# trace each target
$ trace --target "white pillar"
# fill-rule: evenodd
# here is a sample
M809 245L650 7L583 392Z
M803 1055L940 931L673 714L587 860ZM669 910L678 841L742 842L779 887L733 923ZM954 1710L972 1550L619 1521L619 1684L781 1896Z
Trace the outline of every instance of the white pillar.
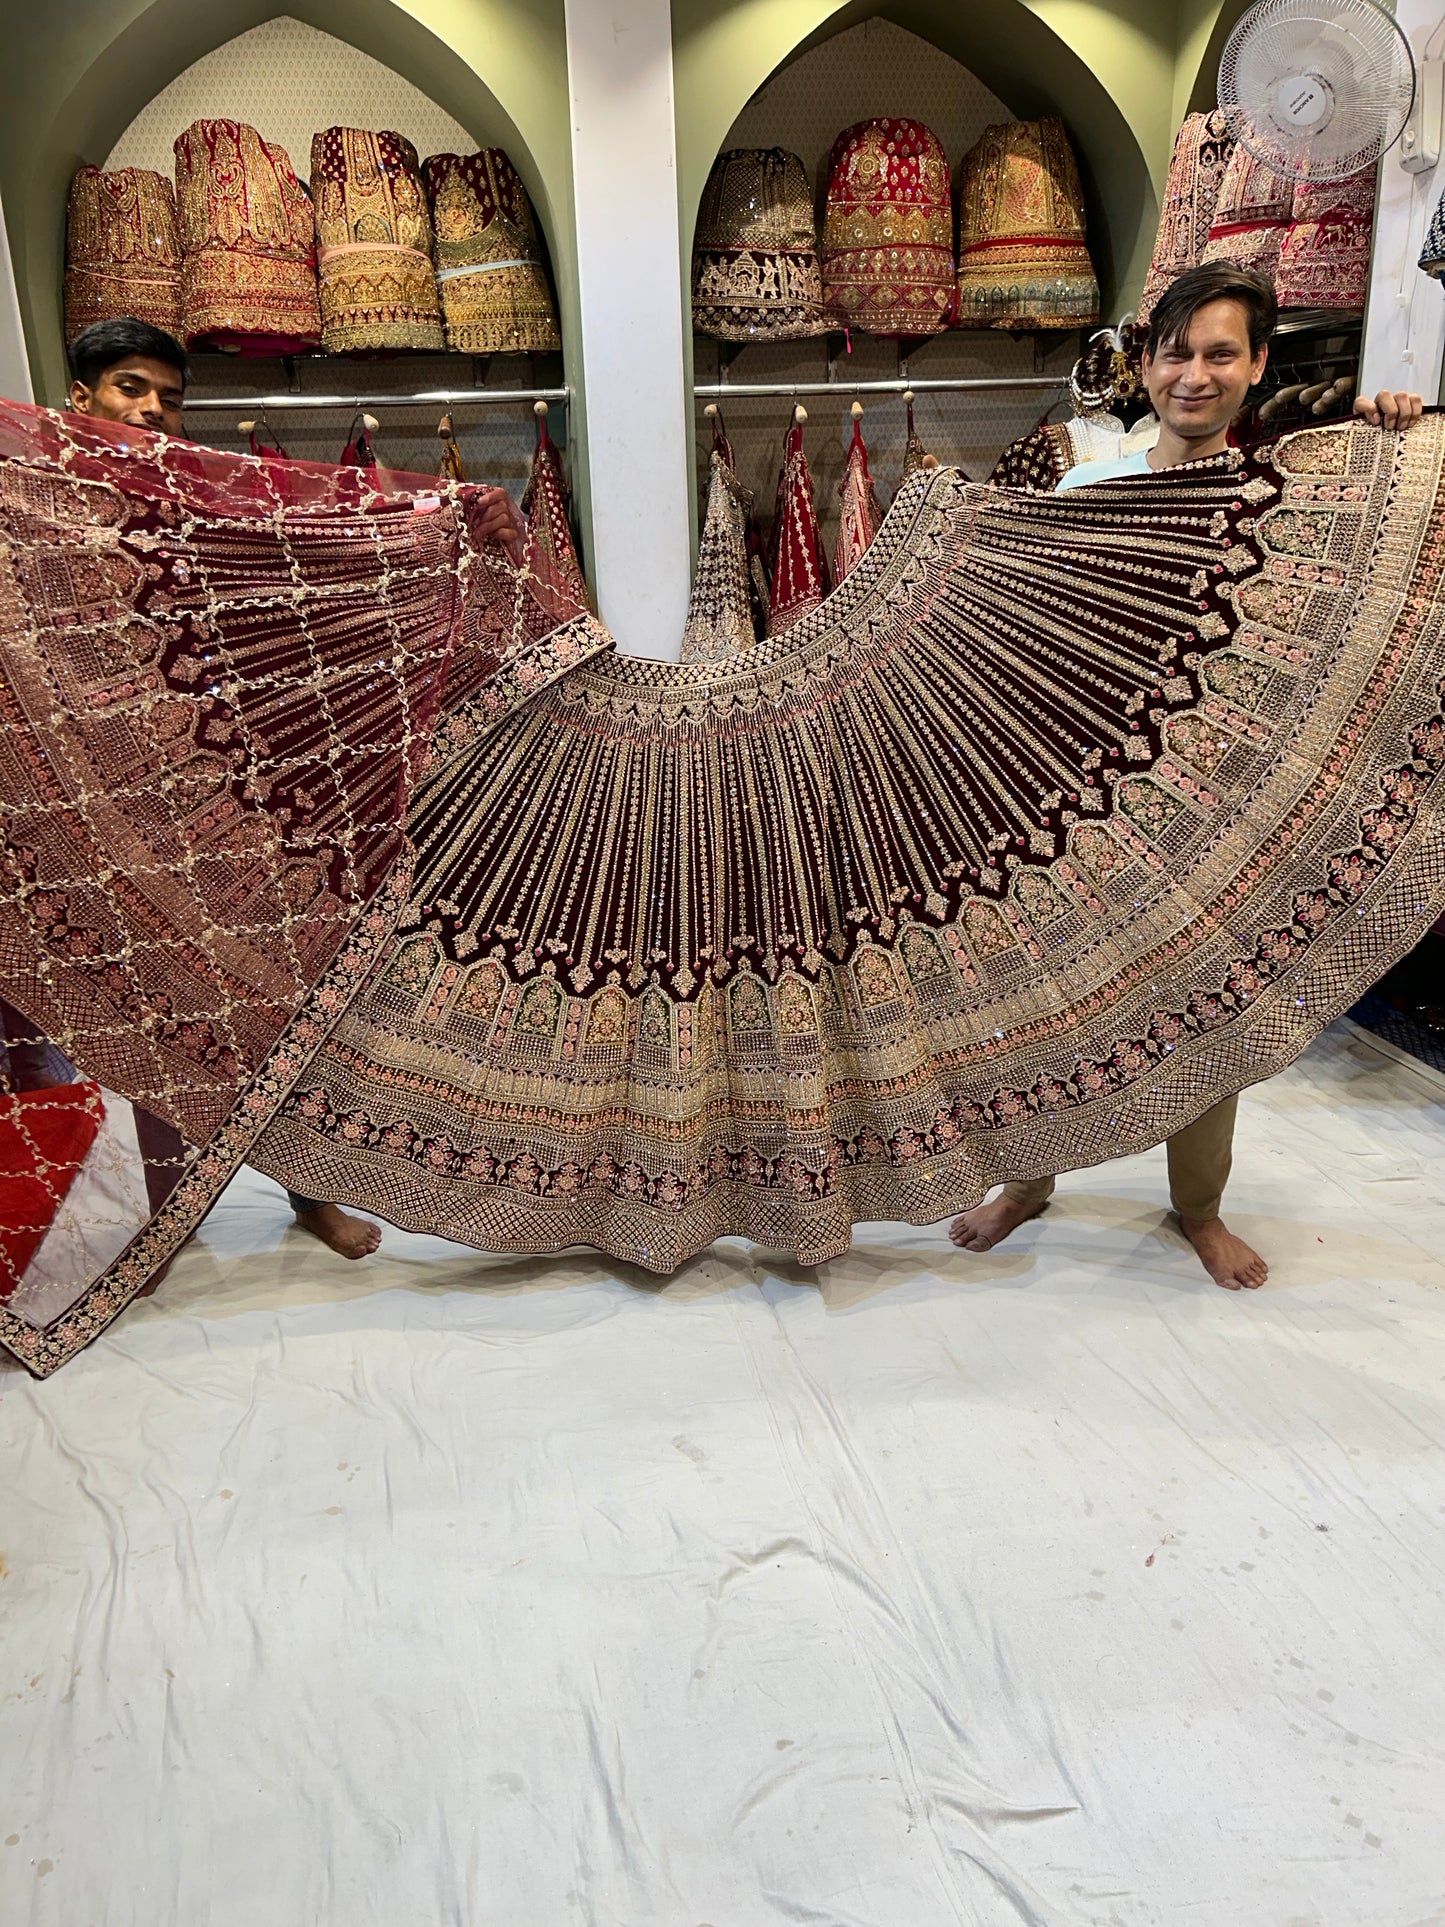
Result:
M1417 264L1424 238L1445 184L1445 161L1424 173L1407 173L1401 166L1399 143L1383 157L1358 390L1370 396L1383 389L1421 392L1428 404L1438 400L1445 338L1445 286L1420 272ZM1410 40L1417 64L1441 21L1441 0L1396 0L1395 19Z
M659 658L677 658L688 598L691 554L688 473L692 445L686 407L670 0L565 0L582 342L594 575L600 614L624 651Z
M34 400L33 389L16 287L14 268L5 227L3 205L0 205L0 397L28 402Z

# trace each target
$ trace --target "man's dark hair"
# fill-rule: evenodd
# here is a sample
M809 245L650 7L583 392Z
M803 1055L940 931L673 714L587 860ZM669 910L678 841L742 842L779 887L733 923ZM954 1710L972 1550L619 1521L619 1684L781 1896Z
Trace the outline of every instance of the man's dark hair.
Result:
M1277 300L1271 281L1258 273L1221 261L1199 265L1180 274L1159 298L1151 314L1146 348L1152 359L1164 345L1184 341L1195 313L1206 304L1225 299L1237 301L1246 311L1250 348L1255 355L1273 334L1278 318Z
M68 356L72 377L92 390L108 368L129 357L140 356L169 365L179 372L183 386L189 377L189 364L184 348L173 335L153 325L132 317L97 322L86 329L69 345Z

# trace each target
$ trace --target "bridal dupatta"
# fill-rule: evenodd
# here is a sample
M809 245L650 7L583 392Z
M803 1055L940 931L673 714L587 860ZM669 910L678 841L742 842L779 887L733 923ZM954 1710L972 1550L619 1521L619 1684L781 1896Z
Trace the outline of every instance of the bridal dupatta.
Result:
M98 1188L53 1179L54 1159L25 1123L32 1108L0 1084L0 1110L50 1194L69 1189L70 1222L51 1224L23 1275L0 1275L0 1339L36 1373L51 1371L99 1332L191 1232L386 949L410 890L405 811L440 716L494 717L608 641L534 554L518 562L471 532L478 490L370 471L232 457L163 437L0 403L0 995L103 1090L109 1141ZM182 1137L184 1164L170 1199L154 1214L123 1167L137 1162L132 1103ZM23 1249L28 1226L6 1226L2 1250Z
M584 1242L661 1272L729 1233L818 1262L844 1251L857 1219L938 1220L1000 1182L1094 1163L1158 1143L1220 1098L1283 1067L1445 909L1442 423L1434 416L1402 437L1363 428L1309 429L1272 448L1054 496L1011 495L942 468L910 476L852 574L783 635L719 663L667 665L604 654L596 627L534 595L526 651L548 652L529 702L492 651L440 691L426 597L391 625L392 653L367 659L395 768L394 811L331 802L323 839L336 879L310 949L293 933L268 976L227 923L226 936L266 991L234 1071L211 1072L203 1049L167 1062L168 1091L203 1061L204 1125L226 1175L241 1155L293 1188L492 1250L542 1252ZM210 926L172 914L185 939L111 989L112 941L76 946L41 903L44 863L6 875L0 908L21 979L70 984L71 1008L126 996L146 1039L164 1043L212 941ZM99 677L118 683L139 651L95 668L95 639L131 633L72 596L70 621L19 647L48 693L26 713L34 754L70 769ZM104 1303L2 1335L35 1371L51 1370L120 1307L215 1194L200 1157L165 1210L91 1289ZM314 760L344 774L354 705L322 703L315 675L355 660L345 624L295 645L278 615L275 647L306 666L274 690ZM200 855L132 839L66 848L70 878L119 920L136 890L189 888ZM248 779L246 723L228 679L221 748L239 747L241 764L204 763L210 811L228 800L270 854L289 850L278 798ZM203 613L225 633L232 582L209 561L214 524L191 502L155 554L204 559ZM210 756L195 684L178 684L162 652L154 700L188 749ZM72 1017L71 1055L109 1090L131 1094L103 1022L91 1050ZM5 666L41 592L14 574L5 590ZM80 773L40 821L111 805ZM412 880L381 871L406 798ZM4 799L41 793L47 772L7 759ZM132 513L131 470L100 462L122 519ZM40 553L6 522L20 564ZM560 677L558 647L591 657Z

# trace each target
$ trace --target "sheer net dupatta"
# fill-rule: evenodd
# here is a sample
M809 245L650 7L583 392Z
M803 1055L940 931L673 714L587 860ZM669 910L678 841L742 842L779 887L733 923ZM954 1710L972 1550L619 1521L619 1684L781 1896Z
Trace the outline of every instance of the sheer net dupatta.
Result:
M478 539L479 489L384 472L272 463L6 403L0 412L0 996L26 1032L9 1054L0 1103L24 1212L53 1202L53 1222L0 1227L0 1339L36 1374L47 1374L93 1338L163 1265L198 1222L349 1002L388 937L409 889L410 850L403 822L413 786L448 727L471 735L606 641L544 560ZM55 1134L36 1131L23 1067L49 1043L49 1084L89 1080L97 1130L56 1178Z

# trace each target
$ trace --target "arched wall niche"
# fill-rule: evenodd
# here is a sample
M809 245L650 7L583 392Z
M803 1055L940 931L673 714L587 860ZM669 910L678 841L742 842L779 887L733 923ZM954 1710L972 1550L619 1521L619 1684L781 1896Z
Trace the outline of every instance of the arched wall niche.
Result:
M8 46L13 71L26 75L0 124L0 178L36 395L53 403L64 393L66 378L60 297L64 251L64 214L70 179L86 161L100 163L143 106L196 60L239 35L278 16L292 17L350 44L411 82L470 133L477 143L505 147L527 183L550 247L569 365L581 369L563 0L204 0L66 0L61 8L32 8L11 24ZM585 424L579 408L570 442L580 518L586 526Z
M964 66L1021 118L1057 111L1067 121L1079 156L1088 206L1091 246L1099 272L1105 313L1117 312L1137 295L1147 269L1172 140L1221 7L1221 0L989 0L988 6L960 7L955 0L741 0L673 0L677 84L680 220L685 251L689 256L696 212L708 170L745 102L774 72L821 42L870 18L883 18L930 42Z
M284 13L221 44L185 70L151 100L129 124L101 164L108 169L131 166L173 173L175 134L198 117L235 117L252 124L284 149L303 178L308 174L313 137L318 128L334 124L398 131L411 140L421 158L443 151L467 151L474 145L471 133L405 77L350 44Z

